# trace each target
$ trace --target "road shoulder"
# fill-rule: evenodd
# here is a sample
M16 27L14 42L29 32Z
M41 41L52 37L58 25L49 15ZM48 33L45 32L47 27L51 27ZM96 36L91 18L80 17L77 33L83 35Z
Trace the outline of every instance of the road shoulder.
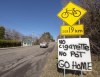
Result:
M60 75L57 71L57 44L54 49L50 55L49 56L46 64L42 72L40 77L59 77L63 76L61 72Z

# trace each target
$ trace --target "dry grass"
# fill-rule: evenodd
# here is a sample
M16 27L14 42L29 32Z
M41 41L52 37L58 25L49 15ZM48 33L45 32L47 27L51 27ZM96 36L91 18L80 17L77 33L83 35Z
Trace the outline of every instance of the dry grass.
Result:
M63 71L62 69L59 73L57 70L57 45L54 50L50 55L46 64L42 72L40 77L63 77ZM99 64L100 66L100 61L98 61L94 60L94 56L92 57L93 61L93 71L89 72L84 72L84 76L82 77L100 77L100 68ZM66 77L80 77L80 75L78 74L73 73L69 72L69 74L67 70L66 71Z

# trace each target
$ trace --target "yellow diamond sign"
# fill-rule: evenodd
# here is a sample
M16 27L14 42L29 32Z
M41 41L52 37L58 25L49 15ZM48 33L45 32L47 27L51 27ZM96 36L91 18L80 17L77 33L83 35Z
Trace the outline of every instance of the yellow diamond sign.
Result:
M68 26L61 26L60 29L60 35L64 35L65 37L65 35L69 36L73 36L84 35L84 29L83 24L79 24L81 25L76 25L70 26L66 25Z
M72 25L76 23L87 11L81 7L77 5L72 2L69 2L57 15L60 19L67 23L67 24Z

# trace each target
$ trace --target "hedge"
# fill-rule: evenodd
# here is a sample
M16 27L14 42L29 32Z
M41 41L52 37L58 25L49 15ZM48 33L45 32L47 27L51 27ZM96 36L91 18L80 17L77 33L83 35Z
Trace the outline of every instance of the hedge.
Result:
M14 47L21 46L21 42L20 41L10 40L0 40L0 48L10 47Z

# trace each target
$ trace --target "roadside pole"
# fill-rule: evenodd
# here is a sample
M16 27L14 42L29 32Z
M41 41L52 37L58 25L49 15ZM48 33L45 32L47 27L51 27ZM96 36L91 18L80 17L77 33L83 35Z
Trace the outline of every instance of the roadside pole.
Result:
M81 69L81 76L79 77L83 77L83 71ZM80 24L80 19L78 22L79 26ZM81 36L78 37L81 38Z
M65 66L64 68L64 77L65 77Z
M80 19L78 22L79 26L80 24ZM81 38L81 36L78 37Z
M83 71L81 69L81 77L83 77Z
M65 77L65 72L66 74L65 66L64 68L64 77ZM63 25L65 25L65 22L63 22ZM65 40L65 35L64 38Z
M81 77L83 77L83 71L81 69ZM80 24L80 19L78 22L79 26ZM81 36L78 37L81 38Z

